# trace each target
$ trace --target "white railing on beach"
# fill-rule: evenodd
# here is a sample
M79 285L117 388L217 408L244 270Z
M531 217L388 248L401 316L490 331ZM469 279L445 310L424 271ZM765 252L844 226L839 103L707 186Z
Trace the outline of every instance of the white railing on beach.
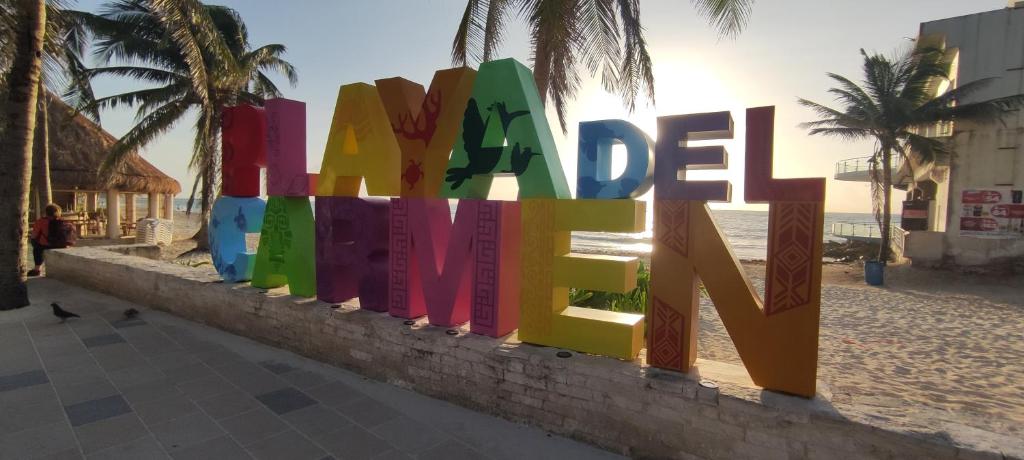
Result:
M832 224L830 232L833 236L850 239L873 240L882 238L877 224L873 223L859 223L837 222Z
M868 241L881 241L881 232L877 224L873 223L862 223L836 222L831 225L830 234L833 236L849 240ZM890 247L895 258L899 260L903 256L906 237L908 232L895 224L890 226Z

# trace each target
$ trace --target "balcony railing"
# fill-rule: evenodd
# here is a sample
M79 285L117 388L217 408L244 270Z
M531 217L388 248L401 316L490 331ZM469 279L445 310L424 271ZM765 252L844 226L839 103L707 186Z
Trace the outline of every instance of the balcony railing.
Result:
M866 157L860 157L847 159L836 163L835 174L837 176L848 173L866 172L870 172L871 166L871 156ZM893 159L892 170L894 173L900 170L903 165L903 158L894 155Z

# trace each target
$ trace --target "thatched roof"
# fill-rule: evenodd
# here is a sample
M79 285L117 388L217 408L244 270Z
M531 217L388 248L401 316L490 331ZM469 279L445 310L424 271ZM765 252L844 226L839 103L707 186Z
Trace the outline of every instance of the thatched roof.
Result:
M109 149L118 140L99 126L49 93L48 104L51 182L54 190L83 190L100 191L112 187L124 192L145 193L179 193L181 188L178 182L165 174L133 151L122 169L111 177L109 182L104 182L98 174L99 168Z

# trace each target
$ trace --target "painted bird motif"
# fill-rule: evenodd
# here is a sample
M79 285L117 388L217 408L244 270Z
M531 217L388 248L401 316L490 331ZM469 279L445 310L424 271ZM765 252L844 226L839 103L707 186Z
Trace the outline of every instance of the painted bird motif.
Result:
M469 98L463 121L463 141L469 163L463 167L454 167L447 170L446 182L450 182L452 190L458 189L463 183L474 175L491 173L497 165L503 152L504 146L483 147L486 126L490 120L490 116L482 120L479 108L475 99Z
M511 169L501 171L507 173L512 173L518 176L522 175L526 170L532 158L542 154L539 152L532 152L531 148L527 147L520 150L520 145L517 141L514 145L512 150L510 159Z
M502 128L503 133L507 135L510 124L515 118L529 114L530 110L522 110L509 113L504 102L495 102L488 106L488 111L492 112L497 111L498 113Z

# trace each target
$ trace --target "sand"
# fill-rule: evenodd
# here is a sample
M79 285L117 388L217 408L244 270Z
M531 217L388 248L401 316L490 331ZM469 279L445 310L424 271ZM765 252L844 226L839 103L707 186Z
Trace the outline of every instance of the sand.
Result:
M832 404L843 411L859 411L896 424L902 421L950 426L965 426L1019 438L1024 437L1024 280L1020 277L987 277L921 269L905 265L889 266L885 287L870 287L863 283L863 267L855 263L836 263L824 265L818 377L832 394ZM740 364L738 356L710 300L702 299L699 350L701 358ZM197 214L187 218L181 213L175 216L175 243L164 251L166 259L196 266L209 264L208 253L194 253L184 258L176 257L196 247L188 238L200 227ZM743 265L758 289L763 289L764 261L744 261Z

